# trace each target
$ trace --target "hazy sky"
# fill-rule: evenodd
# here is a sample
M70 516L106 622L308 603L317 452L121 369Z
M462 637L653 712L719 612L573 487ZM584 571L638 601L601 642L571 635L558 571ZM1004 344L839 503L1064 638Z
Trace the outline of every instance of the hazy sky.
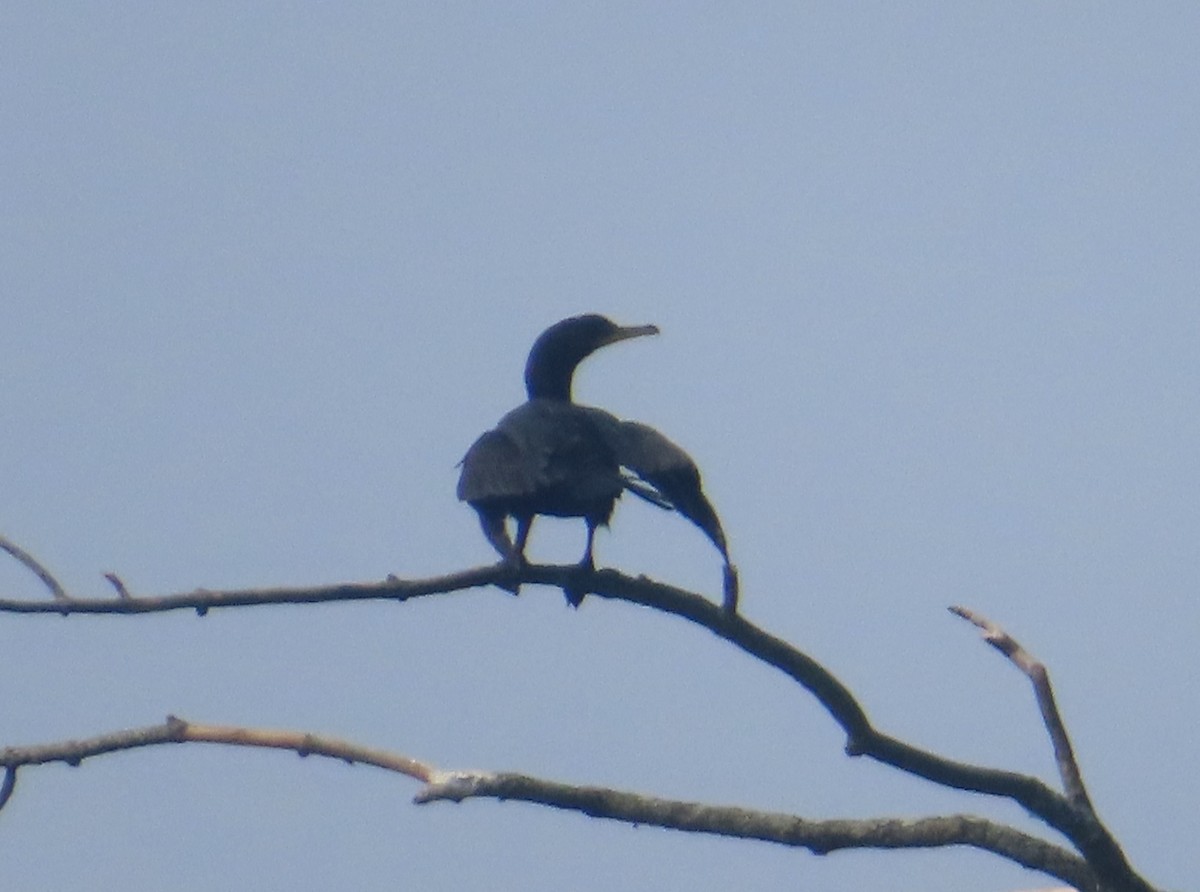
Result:
M1167 888L1194 882L1199 606L1200 152L1200 8L1189 5L965 4L318 4L11 3L0 16L0 490L0 530L43 558L79 596L109 594L100 573L115 569L135 593L425 576L493 561L471 511L455 500L456 463L474 437L520 400L527 347L546 324L583 310L662 327L661 337L622 344L588 361L575 388L580 399L658 426L700 462L742 572L744 614L823 661L853 687L880 728L952 756L1056 778L1027 682L943 607L963 602L1000 621L1049 664L1094 800L1138 867ZM816 817L977 813L1032 827L1016 807L942 791L841 754L841 734L805 692L686 623L594 598L574 613L556 591L528 587L518 600L490 590L405 605L357 604L118 618L0 616L0 745L45 742L182 717L319 731L455 767L503 769ZM169 747L26 771L0 818L0 873L18 889L642 889L1003 890L1047 884L978 852L808 854L779 847L626 827L517 804L411 805L415 783L374 770L276 753ZM697 529L642 503L624 503L597 542L597 562L719 596L719 559ZM544 522L534 530L532 556L565 563L580 555L583 524ZM45 596L28 574L0 560L3 593Z

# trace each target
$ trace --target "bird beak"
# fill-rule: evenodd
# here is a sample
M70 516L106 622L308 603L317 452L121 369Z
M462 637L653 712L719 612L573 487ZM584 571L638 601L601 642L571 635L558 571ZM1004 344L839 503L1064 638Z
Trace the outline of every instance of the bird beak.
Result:
M606 345L628 339L644 336L659 334L659 328L651 324L649 325L619 327L606 338L602 345Z

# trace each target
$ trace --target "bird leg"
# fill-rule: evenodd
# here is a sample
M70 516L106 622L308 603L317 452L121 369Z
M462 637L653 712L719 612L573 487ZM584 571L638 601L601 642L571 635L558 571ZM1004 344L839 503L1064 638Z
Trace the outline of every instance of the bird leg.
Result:
M589 571L594 571L595 567L594 563L593 552L594 537L596 528L596 524L589 519L587 522L587 536L584 556L580 562L580 567Z
M593 554L593 547L596 524L590 518L586 518L587 528L587 538L585 552L577 567L576 571L572 574L574 578L564 586L564 595L568 603L573 607L578 608L587 593L586 588L580 584L584 575L590 576L595 570Z
M524 538L519 524L518 539L519 548L514 546L508 532L505 514L479 510L478 514L484 535L500 555L514 576L518 575L524 560L523 555L524 539L528 534L528 523L524 529ZM515 595L519 593L520 581L512 581L498 583L501 587Z
M739 593L739 581L736 567L730 563L726 555L723 577L723 610L730 615L736 614L738 605Z
M522 516L517 518L517 537L515 547L515 554L521 563L525 562L524 552L533 521L533 515L528 516Z

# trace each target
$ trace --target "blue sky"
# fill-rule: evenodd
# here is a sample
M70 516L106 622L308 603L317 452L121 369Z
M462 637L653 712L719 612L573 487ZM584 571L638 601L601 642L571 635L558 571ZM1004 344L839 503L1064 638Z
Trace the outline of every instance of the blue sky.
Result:
M1000 621L1049 664L1096 804L1150 880L1179 888L1198 870L1188 821L1200 789L1188 765L1196 747L1200 478L1196 470L1200 227L1198 11L1183 4L1149 8L1019 4L798 5L316 4L14 4L0 27L0 401L1 531L42 557L78 595L107 593L100 573L115 569L135 593L429 575L493 560L471 511L454 500L455 464L476 435L523 398L521 372L530 342L550 321L588 310L664 332L596 355L580 372L576 397L659 427L699 460L743 575L743 612L838 671L882 728L953 756L1053 777L1053 761L1025 681L943 608L963 602ZM528 589L518 601L487 591L401 607L371 604L129 618L0 618L0 744L31 743L156 722L170 711L196 720L305 728L409 753L445 766L504 769L822 817L974 811L1027 826L1016 808L941 792L841 755L840 735L810 698L704 633L623 605L591 602L573 613L555 591ZM27 771L0 821L0 863L21 889L104 888L631 888L1014 889L1041 879L972 852L811 855L759 845L621 827L517 805L411 806L411 783L368 770L252 752L173 748ZM710 545L687 522L629 502L597 541L597 562L718 595L720 568ZM541 560L574 561L583 543L580 523L539 523L530 550ZM43 596L18 566L0 563L3 591Z

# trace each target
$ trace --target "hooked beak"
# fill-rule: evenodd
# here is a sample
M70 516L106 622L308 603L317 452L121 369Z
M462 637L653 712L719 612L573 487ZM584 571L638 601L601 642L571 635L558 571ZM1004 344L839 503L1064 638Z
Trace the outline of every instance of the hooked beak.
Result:
M656 325L648 324L649 325L631 326L624 326L617 329L605 338L602 345L608 345L620 341L638 337L659 334L660 330Z

